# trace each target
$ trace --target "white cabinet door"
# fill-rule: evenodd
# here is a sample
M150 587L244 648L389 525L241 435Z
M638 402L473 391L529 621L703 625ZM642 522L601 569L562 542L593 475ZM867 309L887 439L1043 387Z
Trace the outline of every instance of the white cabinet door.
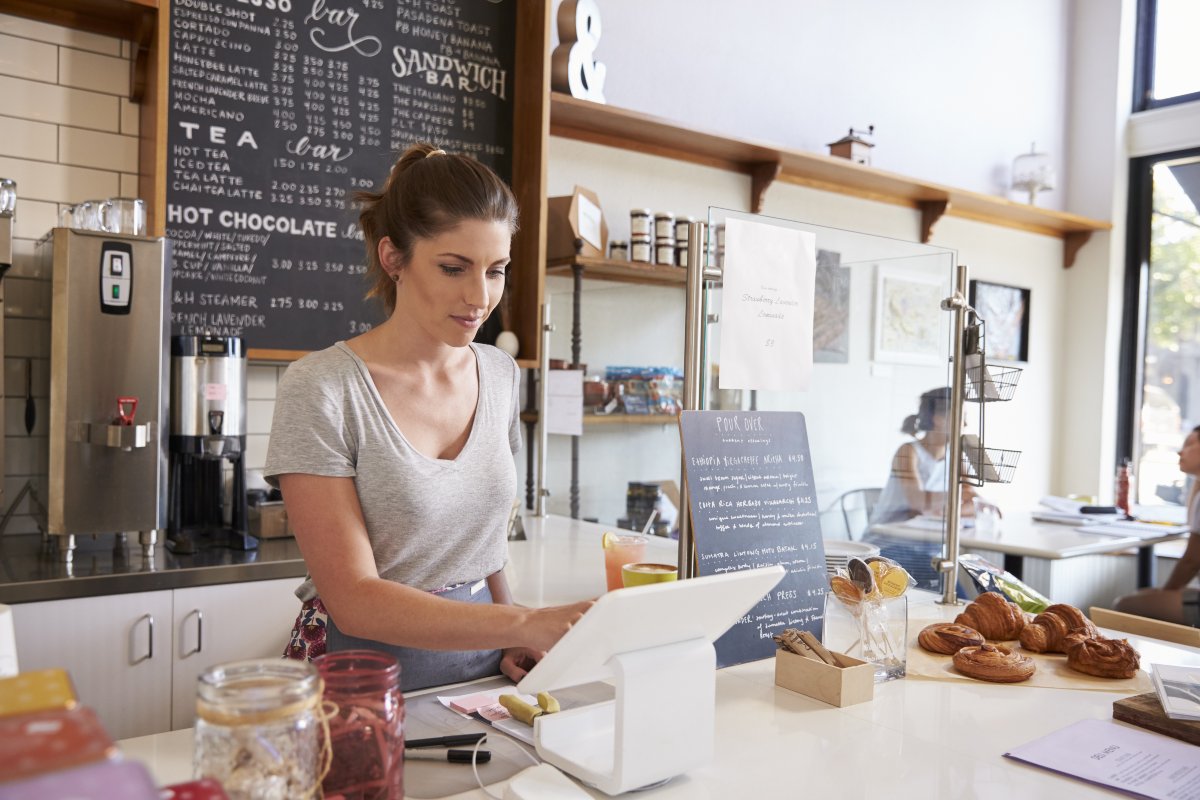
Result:
M170 730L172 591L159 591L18 604L12 606L18 654L22 672L55 667L68 669L81 703L95 709L109 734L116 740Z
M174 590L174 659L171 722L172 729L192 727L194 718L197 678L204 669L219 663L258 658L281 658L301 604L294 594L301 581L298 577L274 580L234 583Z

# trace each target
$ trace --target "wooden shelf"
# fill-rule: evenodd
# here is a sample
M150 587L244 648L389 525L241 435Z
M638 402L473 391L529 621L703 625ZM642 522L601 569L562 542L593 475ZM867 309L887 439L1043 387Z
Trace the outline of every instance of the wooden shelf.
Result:
M920 241L928 243L938 220L945 214L1064 239L1064 267L1070 267L1078 251L1094 231L1110 230L1111 223L927 182L826 155L796 150L685 128L657 117L577 99L563 93L551 92L550 135L640 152L750 175L751 179L750 211L760 213L764 196L773 180L917 209L921 212Z
M640 262L610 260L580 256L549 260L547 264L546 275L571 276L573 265L577 263L584 268L583 278L641 284L673 286L685 286L687 272L684 268Z
M674 425L677 421L677 416L668 414L621 414L599 415L584 413L583 422L586 427L599 426L603 427L619 425ZM538 416L536 411L526 411L521 413L520 417L523 422L536 423Z

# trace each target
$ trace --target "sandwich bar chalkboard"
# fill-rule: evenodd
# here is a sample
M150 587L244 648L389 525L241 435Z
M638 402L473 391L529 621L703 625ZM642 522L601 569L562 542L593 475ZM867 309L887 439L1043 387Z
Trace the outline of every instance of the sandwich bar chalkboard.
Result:
M772 637L786 628L801 628L821 637L826 587L825 560L804 415L798 412L691 411L681 413L680 425L693 534L700 576L778 564L788 571L779 584L716 642L718 667L771 657L776 649Z
M511 181L516 0L421 0L172 0L170 32L166 234L173 241L172 333L242 335L253 355L319 349L369 329L383 318L378 303L365 301L365 255L352 193L381 186L398 154L413 141L430 141L448 151L471 154Z

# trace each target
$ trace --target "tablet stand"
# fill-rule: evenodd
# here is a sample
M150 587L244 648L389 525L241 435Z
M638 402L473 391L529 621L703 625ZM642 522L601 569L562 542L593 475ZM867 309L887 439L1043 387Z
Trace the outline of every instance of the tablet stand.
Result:
M535 718L535 742L539 757L611 796L664 781L711 760L714 746L716 659L712 641L699 638L614 655L608 662L614 672L615 700Z

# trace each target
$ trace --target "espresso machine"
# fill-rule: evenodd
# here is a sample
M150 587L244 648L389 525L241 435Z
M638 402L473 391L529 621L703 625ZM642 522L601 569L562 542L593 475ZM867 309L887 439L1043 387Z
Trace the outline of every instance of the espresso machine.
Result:
M258 541L248 534L244 457L246 441L246 353L240 337L179 335L171 337L171 382L170 483L167 546L176 553L187 554L203 547L227 547L240 550L255 550Z
M146 559L152 559L158 532L166 524L166 410L167 338L169 330L169 243L164 239L55 228L38 244L37 255L52 276L48 495L47 532L58 537L60 555L70 564L77 534L115 533L121 545L129 533L136 533Z

